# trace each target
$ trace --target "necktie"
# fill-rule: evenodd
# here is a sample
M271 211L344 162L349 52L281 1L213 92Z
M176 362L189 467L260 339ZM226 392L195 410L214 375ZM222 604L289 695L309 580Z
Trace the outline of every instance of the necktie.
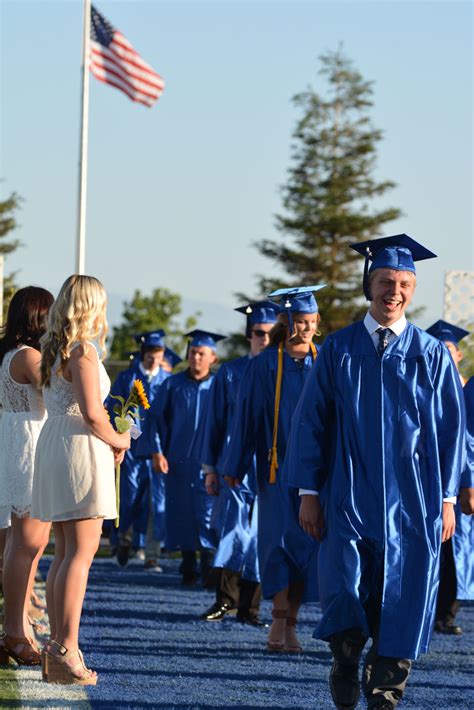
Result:
M390 328L383 328L381 327L376 330L379 336L379 341L377 347L378 356L382 356L389 342L389 336L392 332Z

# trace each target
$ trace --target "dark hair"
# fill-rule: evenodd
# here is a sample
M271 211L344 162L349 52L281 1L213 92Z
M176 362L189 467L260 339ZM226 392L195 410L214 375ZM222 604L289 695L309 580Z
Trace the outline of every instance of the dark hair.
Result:
M8 308L6 323L1 329L0 350L0 364L6 353L20 345L27 345L40 351L39 340L46 330L47 314L54 300L53 295L45 289L33 286L29 286L18 290L12 298Z

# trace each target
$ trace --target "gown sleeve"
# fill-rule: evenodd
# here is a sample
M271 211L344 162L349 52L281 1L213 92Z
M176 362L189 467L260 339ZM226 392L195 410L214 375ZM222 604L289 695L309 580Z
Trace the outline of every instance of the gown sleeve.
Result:
M220 368L211 386L208 397L205 413L201 420L195 447L196 456L202 464L211 467L215 470L224 446L227 428L227 421L228 411L227 402L226 371L224 367Z
M250 360L243 373L239 388L231 430L229 446L223 468L223 474L242 481L252 464L257 444L257 438L264 408L264 387L259 366L263 361L257 357Z
M466 465L462 474L460 488L474 488L474 378L472 376L464 388L464 395L466 411L466 452L467 456Z
M463 392L458 373L447 351L442 350L434 384L437 395L435 416L437 432L443 499L458 495L460 484L460 476L466 466L465 413L465 408Z
M147 415L147 436L152 453L167 454L167 444L169 440L169 425L171 418L169 410L170 402L170 383L173 378L167 378L159 389Z
M289 486L318 492L322 490L328 474L330 451L335 414L334 391L331 356L331 338L328 338L321 348L303 389L293 416L285 462L285 476Z

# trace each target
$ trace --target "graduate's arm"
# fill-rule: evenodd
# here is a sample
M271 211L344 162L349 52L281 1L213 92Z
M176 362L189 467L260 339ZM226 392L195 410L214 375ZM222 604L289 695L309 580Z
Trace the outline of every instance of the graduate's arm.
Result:
M461 477L460 487L459 501L462 512L467 515L474 515L474 377L472 377L465 386L463 392L465 401L466 415L466 465Z
M331 341L329 337L320 350L316 360L303 389L293 416L284 466L286 480L289 486L315 492L322 491L328 474L331 442L334 435L333 427L335 426L334 415L335 408L334 397L335 388L331 364ZM315 501L308 500L308 504L314 507Z
M152 454L152 467L155 472L167 474L169 470L168 462L164 452L164 443L168 435L168 424L166 418L167 411L169 403L169 383L172 378L168 378L160 388L148 413L148 420L149 436Z
M200 453L199 457L205 474L205 487L208 494L214 496L219 496L219 477L217 473L217 463L226 439L228 410L225 367L223 365L216 375L210 389L202 435L200 442Z
M224 466L224 478L231 487L239 484L250 467L255 453L258 434L263 415L264 403L264 387L259 368L260 362L258 357L250 360L244 372L240 383L232 425L228 450Z
M40 390L41 384L41 374L40 370L41 358L40 352L33 348L24 348L17 352L11 361L10 368L10 373L14 380L21 384L31 384Z
M444 542L451 538L455 530L455 518L454 503L450 501L459 494L461 473L464 469L466 460L465 443L465 407L462 389L458 373L449 354L444 347L439 347L439 360L434 384L437 394L437 404L435 413L440 463L443 502L442 509L442 541Z

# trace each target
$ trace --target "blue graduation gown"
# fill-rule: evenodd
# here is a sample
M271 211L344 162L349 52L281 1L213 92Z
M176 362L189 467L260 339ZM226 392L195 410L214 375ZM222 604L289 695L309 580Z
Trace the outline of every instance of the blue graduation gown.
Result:
M242 574L243 579L256 582L260 582L257 554L257 526L255 462L252 458L251 465L238 488L229 488L221 474L219 482L219 494L214 503L211 523L211 527L215 534L218 544L213 566L229 569ZM212 466L218 473L222 474L224 461L226 456L239 385L244 371L249 361L249 355L223 364L219 369L210 390L206 413L200 433L197 456L202 463Z
M121 466L120 489L120 522L119 531L125 533L133 523L134 535L133 545L137 547L145 547L149 505L149 488L153 473L151 467L151 447L146 445L145 424L148 414L141 406L139 412L141 419L134 420L142 434L139 438L131 441L131 447L126 453ZM135 362L127 369L119 373L111 388L110 395L122 396L126 400L129 395L134 380L140 379L143 384L148 400L152 403L161 384L170 376L162 367L155 376L149 382L140 370L139 363ZM162 493L155 496L154 518L158 534L164 525L164 484L160 481L160 477L156 476L157 481L153 483L155 488L161 488ZM113 411L114 406L121 403L109 396L105 402L112 424L116 415ZM156 539L163 539L158 535Z
M290 490L282 478L283 465L292 415L305 381L313 365L312 355L308 354L300 366L284 350L283 369L277 443L279 467L275 484L269 484L270 468L268 453L272 445L275 395L278 359L278 348L271 346L250 361L241 380L228 450L224 467L225 474L240 479L249 468L255 453L258 488L258 554L263 596L270 598L293 582L306 581L315 575L317 563L317 543L304 533L299 524L299 498L297 490ZM306 601L314 601L317 597L316 583L306 584Z
M204 477L199 459L193 455L193 445L200 418L204 412L209 391L214 375L200 381L194 380L186 371L170 376L160 389L151 408L148 422L153 450L166 456L169 464L169 471L165 478L166 499L165 526L166 531L165 542L167 549L180 550L214 549L214 545L210 528L210 520L213 503L212 497L207 494L204 484Z
M320 547L319 566L319 587L323 615L314 635L324 639L337 632L356 627L371 635L366 611L382 587L379 655L412 659L427 651L434 618L437 593L442 524L442 498L457 495L464 456L464 401L458 374L444 345L411 324L387 348L381 359L362 321L327 337L295 412L287 461L287 474L290 485L320 491L325 512L326 532Z
M474 516L462 514L459 503L455 506L456 518L456 529L452 541L456 572L457 590L456 598L460 600L474 600ZM460 487L474 487L474 377L464 386L464 396L466 408L466 435L467 457L466 466L461 479Z

